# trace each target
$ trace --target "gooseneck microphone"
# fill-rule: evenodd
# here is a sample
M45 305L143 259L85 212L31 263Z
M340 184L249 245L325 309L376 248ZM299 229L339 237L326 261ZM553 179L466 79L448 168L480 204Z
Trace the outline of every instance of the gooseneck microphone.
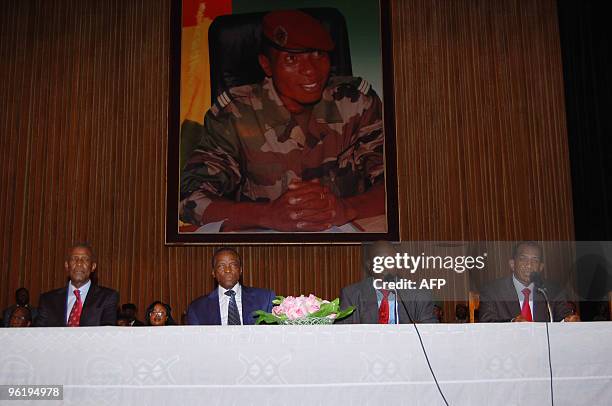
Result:
M530 275L530 282L534 284L535 289L543 295L548 309L549 317L550 322L554 322L549 299L548 297L546 288L543 287L543 278L541 272L532 272Z

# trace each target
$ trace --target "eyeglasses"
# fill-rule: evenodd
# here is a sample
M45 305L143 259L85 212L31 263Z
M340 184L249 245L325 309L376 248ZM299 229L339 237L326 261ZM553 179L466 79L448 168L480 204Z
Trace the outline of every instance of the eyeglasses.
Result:
M153 315L158 315L162 316L166 315L166 312L160 311L157 312L153 311L150 313Z

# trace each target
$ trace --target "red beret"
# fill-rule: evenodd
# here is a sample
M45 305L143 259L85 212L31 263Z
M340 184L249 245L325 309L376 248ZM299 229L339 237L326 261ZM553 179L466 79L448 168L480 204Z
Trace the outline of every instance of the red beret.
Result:
M330 51L334 48L334 44L330 35L321 22L309 15L299 10L281 10L270 12L264 16L262 24L263 34L271 43L276 48L284 51L293 52L305 52L311 50L315 50Z

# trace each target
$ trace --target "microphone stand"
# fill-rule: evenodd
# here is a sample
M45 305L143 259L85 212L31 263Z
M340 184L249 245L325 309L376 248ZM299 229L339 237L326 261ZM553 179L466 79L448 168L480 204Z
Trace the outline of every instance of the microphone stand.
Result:
M395 308L396 314L396 323L399 324L398 303L402 303L401 304L407 315L411 324L415 325L415 329L416 328L416 324L412 317L411 316L406 305L402 299L400 298L396 288L395 287L394 291L396 299L396 304ZM397 284L397 276L396 274L395 279L396 284L394 286Z
M401 302L397 289L394 284L394 289L393 289L395 297L395 302L396 302L394 307L395 319L395 324L401 324L399 323L399 319L398 304L400 300ZM395 279L396 279L397 282L397 276Z
M534 286L544 297L548 310L550 323L554 322L551 308L549 299L547 293L546 288L543 287L543 284L540 273L531 273L530 279L534 282ZM554 405L553 373L552 367L551 356L550 338L549 335L548 323L546 323L546 333L548 353L548 357L550 376L550 384L551 404Z
M546 288L543 287L543 279L541 273L536 271L531 273L529 277L530 282L534 283L535 289L543 295L547 306L549 317L550 323L554 322L553 316L551 308L549 299L547 293Z
M406 312L410 322L413 326L417 335L422 350L433 379L438 390L446 406L449 406L448 402L446 399L433 370L418 328L416 323L412 317L407 307L406 303L403 302L399 296L396 287L394 290L396 298L396 315L398 310L397 302L399 301ZM397 283L397 274L394 279ZM399 323L397 316L396 318L396 322Z
M537 291L541 293L544 297L547 306L549 317L549 319L551 323L554 322L553 315L552 317L552 312L549 299L545 288L541 287L537 287Z

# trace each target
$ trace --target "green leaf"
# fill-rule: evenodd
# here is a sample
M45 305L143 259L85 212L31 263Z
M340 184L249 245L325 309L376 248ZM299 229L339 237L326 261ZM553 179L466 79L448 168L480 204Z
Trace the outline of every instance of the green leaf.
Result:
M321 305L319 310L309 315L309 317L325 317L338 311L337 306L337 305L332 302L330 303L325 303Z
M272 300L272 303L276 305L280 305L281 303L285 298L284 296L276 296L275 299Z
M337 313L336 319L334 320L339 320L344 318L350 315L355 310L355 306L349 306L349 307Z
M268 313L261 310L257 310L253 314L257 317L256 324L260 324L263 322L270 324L277 323L282 320L286 318L286 316L282 317L279 317L271 313Z

